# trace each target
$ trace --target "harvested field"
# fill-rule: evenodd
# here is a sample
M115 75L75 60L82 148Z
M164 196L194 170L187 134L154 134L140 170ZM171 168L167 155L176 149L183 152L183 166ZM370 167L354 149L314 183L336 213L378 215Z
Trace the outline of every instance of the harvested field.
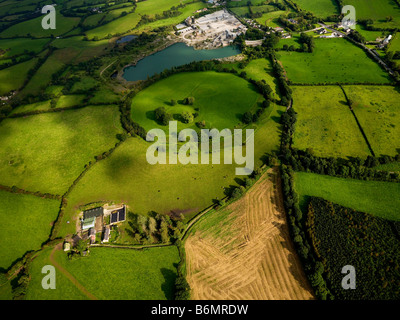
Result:
M227 300L231 299L290 300L313 299L312 293L290 238L283 207L280 180L277 168L271 169L240 199L222 210L211 212L203 217L191 232L187 239L185 244L187 271L187 280L192 288L191 299L216 299Z

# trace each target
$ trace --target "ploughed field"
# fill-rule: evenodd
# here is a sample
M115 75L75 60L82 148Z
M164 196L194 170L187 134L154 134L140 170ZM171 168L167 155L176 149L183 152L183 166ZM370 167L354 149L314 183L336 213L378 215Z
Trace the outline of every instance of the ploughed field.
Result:
M191 287L191 299L312 299L313 296L290 238L283 207L278 170L274 168L269 170L260 179L243 197L219 211L212 211L208 213L194 226L185 242L187 279Z

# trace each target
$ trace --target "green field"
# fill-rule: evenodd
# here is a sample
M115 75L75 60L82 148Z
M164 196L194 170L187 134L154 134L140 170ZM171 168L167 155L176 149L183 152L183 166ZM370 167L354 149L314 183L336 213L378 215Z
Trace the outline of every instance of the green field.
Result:
M300 87L293 87L293 104L294 110L298 113L295 133L294 138L294 147L301 149L312 148L316 155L321 156L333 156L337 157L356 156L365 157L370 154L367 145L345 100L344 94L339 86L309 87Z
M23 91L24 95L30 94L35 95L42 91L51 81L51 75L62 69L66 65L64 64L68 62L74 57L68 54L72 52L67 49L61 49L63 50L58 50L48 57L47 59L40 67L26 86Z
M396 33L395 37L391 40L389 48L389 51L400 51L400 33Z
M5 191L0 190L0 217L2 224L0 235L0 269L8 269L14 261L22 257L27 251L40 249L42 243L48 239L51 230L52 224L57 217L60 205L60 201L43 199L35 196L10 193Z
M212 204L213 199L221 198L225 195L223 187L229 188L230 185L237 185L234 181L236 164L229 165L221 164L198 164L152 165L147 162L146 155L147 149L151 144L139 138L130 138L117 148L109 158L98 163L86 173L70 194L68 198L68 206L60 230L60 236L75 233L75 226L65 222L76 220L80 205L104 200L107 201L111 200L129 205L132 212L146 215L150 210L163 214L168 213L172 210L182 212L189 217Z
M0 70L0 95L6 94L11 91L20 89L23 85L27 76L29 70L33 68L37 61L37 59L32 59L27 61L2 70Z
M110 248L91 248L89 256L74 260L68 260L66 253L57 250L54 255L57 262L64 268L87 290L97 298L101 300L157 300L174 299L175 281L177 274L176 267L180 259L176 245L168 247L137 250ZM45 250L34 261L31 268L32 279L27 294L27 299L34 300L75 299L79 300L88 298L80 291L56 268L56 290L44 290L41 286L42 274L41 269L44 265L49 264L49 258L50 250Z
M19 106L10 113L12 114L16 114L28 112L44 110L48 110L52 108L51 105L51 100L44 100L46 101L41 101L29 104ZM54 108L66 108L74 106L82 105L83 99L86 97L83 95L76 95L70 94L72 95L62 95L57 98L57 102ZM96 101L98 103L100 102ZM103 102L105 101L100 101Z
M244 69L239 69L239 63L228 63L223 66L225 67L234 69L241 73L242 71L246 72L247 77L253 79L257 81L264 80L272 89L274 94L277 94L277 82L273 75L271 63L268 59L262 58L260 59L256 59L252 60L248 63Z
M137 3L137 8L135 12L127 14L128 15L119 18L97 28L87 31L86 34L90 40L96 37L99 39L105 38L109 35L113 35L117 33L122 34L135 29L135 31L141 31L145 29L151 29L168 25L176 24L182 21L199 9L206 7L207 5L202 2L197 2L188 4L183 8L178 9L182 14L176 17L169 18L165 19L157 20L148 24L143 25L136 29L135 28L141 18L141 15L146 14L150 16L157 13L161 14L165 11L178 4L176 1L168 0L164 1L156 0L151 0Z
M397 88L389 86L345 86L344 88L348 96L354 103L353 109L376 155L388 155L395 156L400 150L400 94Z
M59 36L64 34L71 30L79 24L79 18L73 17L65 17L56 9L56 29L48 29L46 30L42 28L41 22L43 18L42 16L26 21L16 24L7 29L0 33L0 38L11 38L21 36L25 36L30 35L39 38L49 38L53 35L54 36Z
M216 128L220 130L227 128L232 129L236 126L241 124L241 116L247 111L255 111L262 98L255 88L245 80L232 74L211 72L192 72L188 73L179 73L158 82L138 93L132 101L132 119L148 130L155 128L167 129L167 127L158 124L154 118L154 110L160 107L165 107L167 112L171 113L178 122L178 130L188 127L196 128L195 122L205 120L207 128ZM180 114L185 111L193 113L197 111L199 115L195 119L193 123L187 124L179 122ZM179 101L191 96L195 98L195 103L191 106L180 104ZM178 102L175 106L169 105L172 98Z
M47 101L42 101L30 104L24 105L19 106L11 112L11 114L15 114L29 112L39 110L46 110L50 109L50 106L51 100L45 100Z
M332 15L338 14L339 12L338 6L334 0L294 0L294 2L298 4L300 8L306 11L309 11L313 13L318 17L325 18Z
M7 50L7 51L4 55L0 56L1 59L13 56L22 54L26 51L30 51L36 53L38 53L43 50L44 45L50 41L47 39L34 39L18 38L13 39L0 39L0 49Z
M377 181L366 181L360 180L339 178L311 173L297 172L295 175L295 187L300 199L300 204L303 208L307 202L306 196L313 196L320 197L341 205L355 210L369 213L379 217L384 218L389 220L400 221L400 215L398 209L400 202L400 197L398 197L400 190L400 184L396 183Z
M387 171L391 172L395 172L396 171L400 172L400 162L392 162L390 163L384 164L374 167L374 169L379 170Z
M315 48L313 53L287 52L281 51L279 60L281 61L287 73L288 79L295 83L335 83L339 82L356 83L364 83L368 82L375 83L390 83L389 77L386 72L361 49L344 39L315 39Z
M279 11L275 11L267 13L263 13L262 17L254 19L261 25L262 25L274 28L277 27L282 27L278 22L279 17L289 12L290 11L285 11L277 10Z
M368 41L376 41L377 37L378 38L384 39L386 35L390 34L390 32L386 31L370 31L365 29L362 25L358 24L356 26L356 30Z
M344 3L347 5L353 5L356 10L356 19L370 19L374 20L374 26L381 27L393 28L398 26L400 22L400 8L395 1L391 0L376 0L372 1L368 0L351 0ZM393 17L393 21L387 22L385 18L389 16Z
M37 115L24 118L6 119L0 125L0 134L2 138L0 142L0 180L2 184L11 186L15 185L26 190L63 194L83 170L85 164L94 160L93 157L100 154L114 146L117 141L116 134L121 132L118 108L111 106L92 106L83 109Z

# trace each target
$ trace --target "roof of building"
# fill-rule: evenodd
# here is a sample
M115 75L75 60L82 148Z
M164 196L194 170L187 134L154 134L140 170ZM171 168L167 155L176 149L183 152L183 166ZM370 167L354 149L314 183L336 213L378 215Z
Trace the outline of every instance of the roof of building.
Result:
M112 212L111 214L110 221L111 224L123 221L126 219L126 207L124 204L123 208L121 208Z
M108 241L109 239L110 234L110 230L109 226L106 226L104 230L103 237L103 241Z
M94 215L93 217L85 219L82 223L82 229L85 230L91 228L93 228L95 226L95 222L96 218Z
M83 219L85 220L89 218L96 217L103 215L104 211L103 207L98 207L96 208L90 209L83 212Z

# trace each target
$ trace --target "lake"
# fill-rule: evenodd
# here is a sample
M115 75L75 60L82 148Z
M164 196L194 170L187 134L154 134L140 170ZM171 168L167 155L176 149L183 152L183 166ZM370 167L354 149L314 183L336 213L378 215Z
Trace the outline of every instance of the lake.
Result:
M211 50L197 50L183 43L177 43L170 46L163 50L146 57L139 61L136 65L125 68L123 76L125 80L130 81L144 80L152 76L157 73L160 73L166 69L169 69L173 67L177 67L195 61L209 60L228 57L236 55L242 52L237 47L229 46Z

